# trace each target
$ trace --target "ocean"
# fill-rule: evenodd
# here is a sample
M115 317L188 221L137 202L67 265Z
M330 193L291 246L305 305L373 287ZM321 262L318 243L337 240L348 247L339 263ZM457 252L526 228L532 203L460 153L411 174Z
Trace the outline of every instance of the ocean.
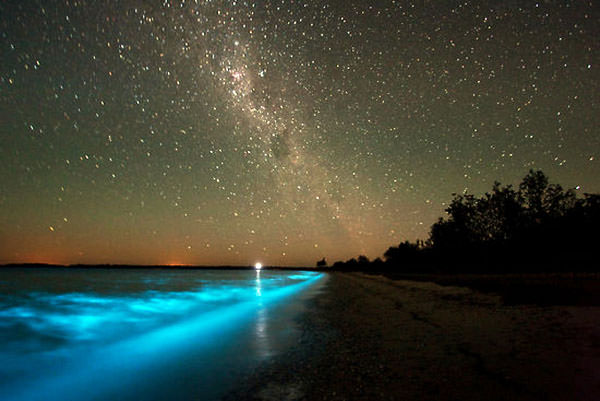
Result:
M318 272L259 270L215 270L99 268L7 268L0 271L0 400L15 400L207 400L219 399L236 386L237 381L260 366L263 361L283 352L298 339L299 331L295 320L310 298L316 296L326 277Z

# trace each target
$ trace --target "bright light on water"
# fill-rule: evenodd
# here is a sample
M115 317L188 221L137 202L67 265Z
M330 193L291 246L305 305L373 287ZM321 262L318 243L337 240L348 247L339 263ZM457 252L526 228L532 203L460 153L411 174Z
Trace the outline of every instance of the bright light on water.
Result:
M202 399L216 399L223 395L237 369L240 374L256 365L261 359L275 354L290 341L290 329L294 324L293 318L309 288L323 276L314 272L228 271L53 271L39 270L0 272L0 361L0 398L13 400L156 399L194 399L201 391Z
M255 269L258 270L262 269L262 263L258 262L255 265Z

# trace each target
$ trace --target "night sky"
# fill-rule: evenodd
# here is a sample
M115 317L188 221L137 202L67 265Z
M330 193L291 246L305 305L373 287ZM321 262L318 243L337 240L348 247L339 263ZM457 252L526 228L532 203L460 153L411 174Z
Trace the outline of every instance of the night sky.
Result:
M516 185L530 169L542 169L552 181L582 193L600 191L600 5L593 1L166 1L5 1L0 2L0 262L248 265L261 260L266 265L311 265L324 256L331 262L364 254L373 259L401 241L427 238L430 226L442 215L453 193L489 191L494 181Z

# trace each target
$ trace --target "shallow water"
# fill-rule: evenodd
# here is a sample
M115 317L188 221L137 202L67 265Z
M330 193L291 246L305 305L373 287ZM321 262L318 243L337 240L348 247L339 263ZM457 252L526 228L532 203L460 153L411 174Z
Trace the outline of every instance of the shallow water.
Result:
M322 281L322 274L311 272L192 270L174 270L38 268L0 270L0 399L23 400L100 400L218 399L263 360L280 352L297 339L294 320L308 298L314 295Z

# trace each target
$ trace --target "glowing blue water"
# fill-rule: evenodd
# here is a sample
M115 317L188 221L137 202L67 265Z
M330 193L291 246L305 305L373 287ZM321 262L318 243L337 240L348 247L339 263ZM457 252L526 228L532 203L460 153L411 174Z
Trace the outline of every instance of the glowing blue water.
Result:
M7 400L217 399L225 393L236 380L263 360L279 352L295 339L294 318L308 296L312 296L322 275L314 272L159 270L86 270L27 269L0 271L0 399Z

